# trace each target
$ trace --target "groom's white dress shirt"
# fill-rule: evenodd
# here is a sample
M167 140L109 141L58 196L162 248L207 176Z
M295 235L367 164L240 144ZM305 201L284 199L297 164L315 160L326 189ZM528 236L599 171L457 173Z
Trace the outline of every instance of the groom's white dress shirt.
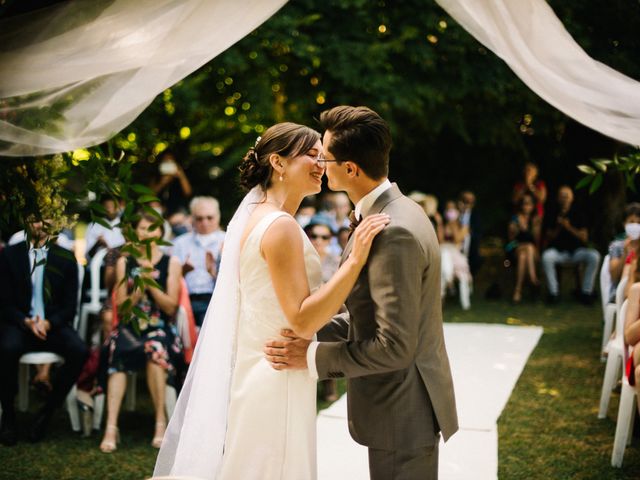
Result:
M380 195L393 186L387 178L383 182L363 197L356 203L354 211L356 219L360 220L362 216L368 212ZM318 349L319 342L314 341L310 343L307 352L307 359L308 371L312 378L318 379L318 375L315 361L317 347Z

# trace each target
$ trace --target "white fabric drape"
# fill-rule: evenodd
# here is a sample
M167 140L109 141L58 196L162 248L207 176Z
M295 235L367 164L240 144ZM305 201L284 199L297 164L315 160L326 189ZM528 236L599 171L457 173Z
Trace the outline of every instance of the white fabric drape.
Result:
M217 282L196 346L193 359L174 411L167 428L161 449L158 455L154 472L155 476L171 475L192 478L215 479L221 465L226 431L229 397L233 367L240 299L239 284L239 261L241 250L241 240L251 214L264 195L260 187L256 187L246 195L228 225ZM248 451L247 462L252 460Z
M286 0L77 0L65 2L30 14L0 20L0 155L13 156L46 154L69 151L103 142L128 125L150 104L154 97L204 64L255 29L285 4Z
M157 94L186 76L253 30L281 7L287 0L74 0L26 15L0 20L0 155L12 156L49 154L89 146L105 141L134 120ZM527 86L552 105L576 120L606 135L633 145L640 145L640 83L590 58L575 42L544 0L436 0L449 14L482 43L505 61Z
M589 127L615 139L634 145L640 145L640 83L589 57L573 39L545 0L435 0L438 4L480 42L505 61L518 77L539 96L562 112Z

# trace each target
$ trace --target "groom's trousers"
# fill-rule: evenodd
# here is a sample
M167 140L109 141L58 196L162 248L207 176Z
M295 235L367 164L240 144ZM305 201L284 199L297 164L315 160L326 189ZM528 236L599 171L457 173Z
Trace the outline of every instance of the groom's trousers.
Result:
M433 447L425 447L414 450L383 450L371 448L368 449L369 457L370 480L436 480L438 477L438 454L439 434Z

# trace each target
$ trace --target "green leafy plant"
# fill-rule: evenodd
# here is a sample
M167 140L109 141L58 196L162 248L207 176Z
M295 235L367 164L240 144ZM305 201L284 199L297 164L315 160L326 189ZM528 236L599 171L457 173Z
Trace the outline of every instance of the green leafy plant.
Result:
M138 238L134 226L141 210L156 219L150 228L157 228L164 223L163 217L149 205L160 200L150 188L134 181L132 169L137 159L123 153L115 154L110 142L105 145L47 157L4 159L0 164L0 227L5 231L22 225L30 241L27 223L34 221L43 221L49 244L63 229L73 227L78 220L79 211L87 210L91 221L110 228L105 218L107 213L101 203L103 199L110 198L124 206L120 219L120 227L126 242L121 248L121 253L138 258L150 258L152 242L162 245L171 245L163 240ZM147 276L151 269L140 268L131 278L134 291L142 291L148 286L160 288L156 281ZM126 324L133 318L148 320L147 314L126 300L119 308L119 315ZM131 325L138 330L137 321Z
M635 179L640 172L640 150L624 156L614 156L613 159L590 159L591 165L582 164L577 166L578 170L585 174L583 177L576 185L576 189L589 188L589 193L592 194L598 190L603 183L605 175L611 171L618 171L623 173L627 187L634 192L636 192Z

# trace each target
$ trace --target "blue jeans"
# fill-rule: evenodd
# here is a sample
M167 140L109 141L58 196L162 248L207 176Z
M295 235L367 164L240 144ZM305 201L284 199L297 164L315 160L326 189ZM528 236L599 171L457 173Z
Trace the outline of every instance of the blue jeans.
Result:
M557 296L559 292L559 286L557 277L556 266L559 263L584 264L585 268L583 280L581 289L582 293L590 295L593 291L597 272L601 257L600 253L594 249L588 248L579 248L572 252L566 251L559 251L554 248L549 248L542 253L542 263L546 278L548 291L552 295Z

